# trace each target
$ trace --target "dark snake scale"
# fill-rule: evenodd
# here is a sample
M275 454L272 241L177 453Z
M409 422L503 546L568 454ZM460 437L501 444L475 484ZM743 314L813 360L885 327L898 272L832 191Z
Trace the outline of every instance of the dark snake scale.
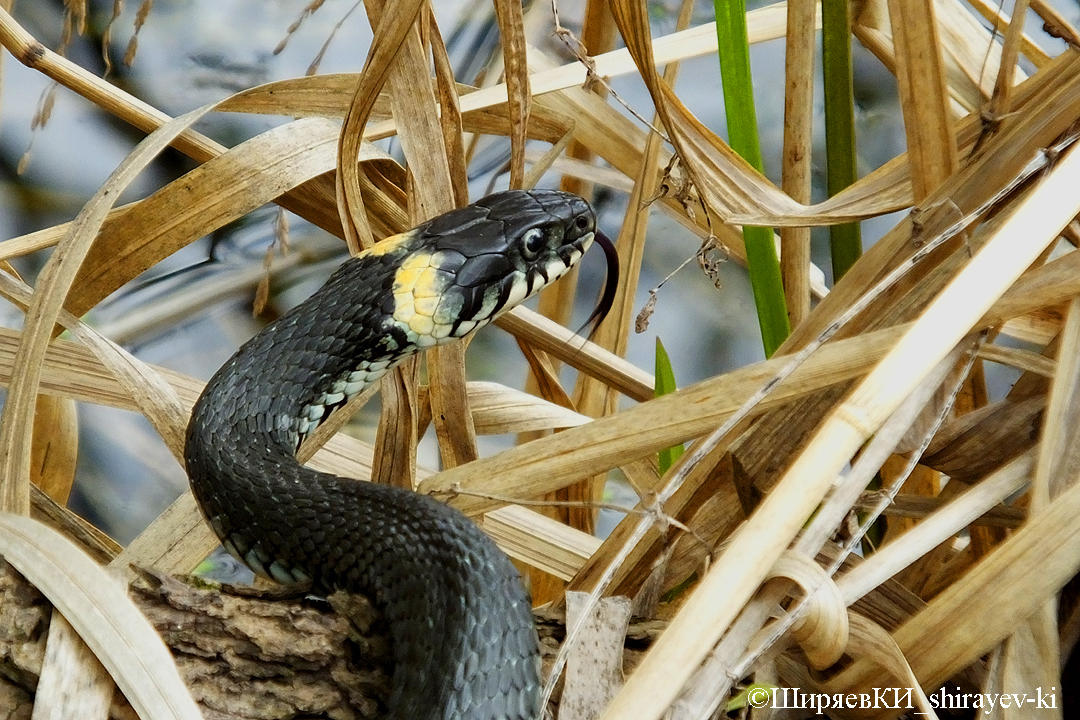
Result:
M342 478L301 466L294 457L299 443L335 409L415 351L466 336L567 272L596 238L608 255L609 281L597 313L602 317L611 303L613 247L597 230L590 204L575 195L554 191L508 191L435 218L345 262L316 293L247 342L214 376L195 406L187 434L185 460L194 495L223 546L252 569L286 583L310 582L317 593L342 589L371 596L391 627L395 666L389 716L398 720L504 719L530 720L539 716L540 688L538 647L529 598L514 567L494 543L460 512L431 498L397 488Z

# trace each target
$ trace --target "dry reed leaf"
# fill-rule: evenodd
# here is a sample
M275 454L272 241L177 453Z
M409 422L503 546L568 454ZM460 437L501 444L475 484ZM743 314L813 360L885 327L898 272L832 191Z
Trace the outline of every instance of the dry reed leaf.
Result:
M1023 488L1030 480L1034 466L1034 453L1028 452L979 481L922 520L919 524L891 540L865 562L857 565L837 579L837 584L847 605L851 605L919 558L923 556L970 524L976 519Z
M410 183L410 221L414 225L455 207L455 183L450 175L448 155L428 66L427 55L421 43L418 25L414 25L406 35L388 79L394 117L412 178L421 181ZM468 410L464 371L464 345L455 345L428 353L427 359L430 377L432 416L444 465L454 466L473 460L478 456L471 414ZM398 431L403 416L418 417L419 411L390 408L393 398L403 401L415 401L417 393L413 390L383 397L379 438ZM399 463L415 464L415 446L396 449ZM417 432L402 434L405 439L416 438ZM369 15L374 19L377 15L369 6Z
M928 375L881 427L845 476L837 483L795 543L794 552L805 558L827 552L830 575L846 560L885 503L880 499L841 547L831 546L827 542L884 460L889 456L955 365L961 351L957 348ZM787 627L787 622L774 623L771 630L757 633L786 595L785 587L765 585L750 601L717 648L708 658L684 694L682 701L695 706L716 707L730 691L731 681L741 673L724 673L722 669L734 666L747 669L778 640ZM804 593L812 597L815 585L804 587ZM880 494L887 497L896 489L889 487ZM750 650L743 651L751 637L755 638ZM918 455L917 451L909 462L908 472ZM722 678L720 682L708 681L717 677ZM790 617L799 617L794 610Z
M1020 370L1037 374L1047 377L1053 377L1056 367L1056 362L1036 353L1020 349L988 344L979 349L979 355L981 359L1013 367Z
M41 392L49 395L108 406L138 412L138 406L120 384L88 349L70 341L56 340L51 343L43 361ZM14 356L20 342L21 333L8 329L0 329L0 385L6 386L10 383ZM201 390L202 383L186 376L155 366L155 371L167 379L190 406Z
M373 462L371 478L373 482L392 485L410 490L416 488L415 455L418 438L419 421L421 414L418 406L417 389L419 382L419 358L415 356L407 359L380 380L381 415L374 445Z
M791 629L791 633L805 653L812 667L819 670L830 667L842 657L848 645L848 613L842 597L835 583L813 559L797 551L788 551L782 554L770 572L769 579L783 578L797 584L804 594L804 600L800 604L799 614Z
M333 160L328 143L336 136L336 125L316 119L276 129L233 149L144 200L110 212L99 237L88 257L69 306L82 313L125 282L189 242L270 200L284 190L298 185L333 168ZM69 223L2 243L6 255L13 256L55 244L71 228ZM365 144L362 161L396 164L378 150Z
M151 568L165 573L189 574L221 543L207 524L191 492L187 489L160 514L110 562L110 566L126 571L132 566Z
M993 90L994 76L1001 63L1002 47L997 37L986 30L959 0L935 0L934 8L938 16L938 31L942 40L940 45L947 89L951 100L950 110L955 118L977 112ZM875 54L890 71L896 73L896 53L886 0L873 0L863 5L852 29L862 43ZM1024 77L1023 72L1018 70L1018 77Z
M810 206L801 205L779 190L731 150L729 146L696 119L674 93L656 74L647 15L639 3L621 0L613 4L613 14L628 48L632 54L679 156L703 201L727 222L772 226L833 224L872 216L904 207L908 202L905 188L895 183L869 185L865 180L822 203Z
M1051 385L1048 403L1043 419L1030 511L1033 517L1043 510L1063 491L1076 482L1080 472L1080 458L1076 434L1080 429L1080 404L1076 403L1080 380L1080 300L1074 298L1067 305L1065 325L1059 339L1058 360Z
M256 137L199 166L183 177L129 208L123 215L106 224L77 277L75 287L66 305L75 315L84 313L122 285L180 248L242 216L307 181L334 168L338 126L324 119L310 118L283 125ZM361 157L363 161L394 162L376 149L365 144Z
M344 118L347 113L359 79L360 73L331 73L274 81L241 91L222 101L218 106L218 111L288 116L297 118L312 117ZM389 119L392 115L389 92L384 89L378 96L368 117L379 120Z
M977 113L992 93L995 71L1009 67L1016 82L1026 78L1027 74L1018 67L1015 55L1003 64L1002 46L1000 38L990 33L971 13L967 4L956 0L939 0L935 5L938 21L938 32L944 49L943 58L948 90L955 103L960 105L966 113Z
M29 495L28 484L33 411L40 380L41 364L56 320L77 273L116 197L164 147L211 108L207 106L190 112L164 125L145 139L120 165L86 205L71 226L71 230L50 257L41 273L37 289L28 307L22 343L15 356L12 381L0 420L0 508L26 515L29 511Z
M782 190L799 203L806 204L811 201L812 176L815 54L817 43L815 24L818 3L808 0L789 0L785 52L784 133L782 159ZM780 262L788 317L791 327L801 324L810 311L810 228L783 228L780 232Z
M352 254L371 246L374 240L361 194L361 184L355 161L360 151L362 130L390 73L392 64L406 37L419 16L423 3L417 0L390 0L384 5L377 3L364 4L371 18L380 17L378 24L373 22L374 37L341 130L338 148L338 162L335 187L335 196L345 238Z
M117 379L127 396L133 400L137 409L153 426L178 461L182 461L184 434L189 413L173 388L159 373L64 310L59 310L56 320L93 352L109 374ZM29 287L6 275L0 274L0 293L21 304L29 305L34 299Z
M1059 360L1052 382L1043 422L1030 498L1029 521L1038 522L1040 515L1060 493L1075 483L1080 469L1080 456L1076 454L1077 433L1080 429L1076 398L1080 367L1080 299L1074 297L1067 307L1065 324L1060 339ZM1049 598L1003 642L1000 669L1003 692L1017 691L1026 688L1055 686L1061 679L1058 639L1057 598ZM1027 3L1018 3L1019 8Z
M481 492L501 492L517 497L529 497L547 492L700 435L712 429L737 410L745 399L755 392L788 361L784 359L761 362L700 383L577 428L570 429L439 474L420 484L421 492L446 492L456 487ZM884 353L893 330L827 345L798 370L761 405L760 411L862 373ZM489 501L461 497L452 503L471 514L491 508Z
M973 343L969 337L945 356L916 386L881 425L851 468L835 486L796 543L796 549L809 556L820 553L864 489L868 487L878 471L894 452L931 401L935 400L939 390ZM920 454L922 447L937 430L935 425L922 430L925 437L920 436L919 442L908 461L907 473ZM845 556L859 539L844 543ZM876 513L872 513L860 523L865 528ZM936 418L938 424L943 420L943 414Z
M526 380L526 392L531 395L535 393L547 401L572 411L576 413L576 408L570 397L562 386L553 362L547 353L536 349L527 343L518 339L517 343L529 366L529 374Z
M637 597L670 550L669 537L677 522L692 518L703 505L716 498L729 502L731 514L741 520L743 515L732 481L731 467L725 448L718 446L697 460L702 440L690 447L661 479L654 470L646 486L635 480L632 485L642 498L631 513L626 515L570 585L571 589L598 592L606 586L605 593ZM714 548L708 545L695 547L697 557L703 561ZM667 488L678 476L684 479L676 492L670 493ZM691 536L692 541L701 542L697 536ZM624 461L621 468L629 465Z
M557 429L580 426L590 422L590 418L527 393L494 382L469 382L467 386L477 434L490 435Z
M942 59L942 52L933 0L887 0L897 60L896 71L904 120L914 200L920 202L957 170L959 162L949 108L949 100Z
M454 207L464 206L469 203L468 182L468 164L465 153L459 93L459 86L455 81L452 64L450 60L439 27L429 7L426 11L428 36L434 62L436 94L440 109L439 118L446 149L446 156L451 180L453 184ZM471 89L467 88L463 92L467 92Z
M59 533L31 519L8 514L0 514L0 554L44 594L71 624L105 667L140 717L147 719L201 720L202 716L177 671L171 655L155 630L118 585L97 564Z
M121 118L143 131L151 132L170 120L168 116L144 102L126 93L110 83L47 48L17 23L6 9L0 7L0 42L19 61L89 100L96 106ZM178 149L199 161L204 161L223 151L222 146L189 129L176 138L175 144Z
M554 164L567 150L573 139L572 130L557 140L542 156L530 158L527 151L524 160L531 160L531 166L520 183L520 187L524 189L532 189L539 183L543 176L551 170ZM557 283L555 287L560 287L562 283ZM541 307L541 313L547 315ZM590 164L585 167L592 167Z
M919 714L932 720L938 720L934 708L922 689L919 680L891 636L876 623L852 611L849 615L852 639L850 653L855 658L865 658L885 668L893 678L900 681L903 687L912 689Z
M342 118L347 114L354 88L359 77L358 72L294 78L276 81L242 91L223 101L217 108L221 111L241 112L299 117L318 116L330 118ZM463 129L473 133L509 135L512 127L502 107L494 105L475 108L460 115ZM529 123L526 127L529 138L554 143L573 126L573 118L545 109L530 113ZM378 125L388 131L379 133L367 132L366 139L379 139L396 133L396 125L390 118L390 92L383 90L371 115L385 114L389 120ZM438 74L436 83L440 104L445 108L448 89L438 82ZM454 86L459 96L475 92L475 88L458 83ZM440 120L449 119L441 114Z
M641 155L640 167L635 176L623 221L615 241L618 251L619 279L612 308L607 318L596 328L594 342L620 356L625 356L635 310L634 305L644 254L646 233L650 211L650 200L659 194L661 152L663 148L663 138L655 132L648 132ZM579 407L584 414L591 416L610 415L617 409L618 398L610 387L584 374L579 380L576 392ZM678 33L689 23L693 5L683 2L677 24ZM665 67L663 76L666 82L674 84L679 73L679 62L671 62ZM657 116L653 122L660 122Z
M655 57L658 65L716 53L717 45L715 23L707 23L688 30L667 35L655 41ZM558 67L545 69L530 76L530 90L534 99L556 91L582 87L587 83L589 71L580 61ZM747 12L748 35L750 43L758 43L784 36L786 3L780 2ZM630 54L624 48L591 57L593 71L600 77L615 77L635 72L636 66ZM506 84L498 84L467 95L462 101L462 112L466 115L475 110L504 105L508 98ZM365 132L366 139L377 139L394 133L392 123L373 123ZM531 65L539 51L530 48L529 60Z
M653 398L654 377L606 349L582 338L566 328L526 308L520 306L496 319L494 324L532 345L586 373L601 379L632 399L643 401Z
M697 384L610 417L482 459L464 468L441 473L420 484L422 492L447 492L455 486L482 492L500 492L520 497L539 494L697 436L717 426L788 361L778 357ZM802 396L820 392L825 387L857 377L884 354L899 335L911 327L902 325L825 345L779 386L772 397L766 399L759 412ZM980 328L996 325L1013 316L1031 311L1034 307L1057 304L1080 291L1080 254L1072 253L1029 273L974 325ZM454 504L473 513L492 506L483 501L462 497ZM644 382L624 388L631 397L648 399L629 392L636 386L644 393ZM589 366L589 371L600 375L599 367ZM575 359L583 361L587 346ZM501 319L500 323L513 316L520 308ZM554 343L550 348L558 352L562 346Z
M384 171L396 174L403 171L396 163L375 151L373 160L389 160L385 163L369 163L364 167L365 173L361 177L368 192L373 193L369 203L372 211L372 221L377 232L381 235L392 235L404 229L408 224L402 207L404 200L399 201L383 190L391 190L383 185L378 186L372 181L382 177ZM283 207L291 210L335 235L341 235L341 227L329 222L328 212L333 211L332 193L324 192L330 180L329 171L305 182L300 186L274 199ZM23 255L55 245L67 230L69 224L62 224L0 242L0 258L5 260ZM140 201L111 210L107 217L106 228L120 222L123 215L139 206ZM364 150L375 150L371 146L364 145ZM336 214L332 217L336 223Z
M432 420L439 442L441 458L445 467L453 467L470 462L479 457L475 436L480 432L474 427L473 414L469 407L469 397L466 387L465 362L466 343L456 343L448 346L434 349L426 354L429 383L429 400L431 404Z
M882 514L891 517L922 520L946 505L951 499L943 497L927 497L923 495L898 494ZM1023 509L999 503L983 514L971 521L970 526L998 527L1014 529L1020 526L1028 515ZM863 495L855 505L856 510L868 510L878 506L880 499L876 493L868 492Z
M525 144L532 96L528 72L522 5L514 0L495 0L494 5L500 34L507 96L507 112L511 125L509 137L511 144L510 175L510 189L524 188L525 170Z
M1032 689L1055 688L1060 684L1068 688L1068 681L1062 682L1061 652L1059 640L1057 598L1048 600L1012 633L992 654L984 687L989 690L1019 698ZM1001 703L1001 717L1013 719L1026 715L1020 702L1007 708Z
M482 527L510 557L564 580L570 580L600 545L600 540L591 535L572 528L558 521L532 510L516 505L508 505L483 514Z
M121 546L113 539L82 518L66 508L57 504L35 486L31 486L32 518L49 526L61 533L74 542L95 561L101 564L107 564L122 550Z
M1004 14L1003 9L999 4L985 0L967 0L967 5L971 7L991 24L996 33L1005 34L1010 21L1008 16ZM1036 68L1040 70L1051 62L1051 57L1033 40L1025 32L1021 39L1021 52Z
M1027 523L987 557L935 597L926 608L893 633L895 640L924 686L935 687L997 645L1080 569L1080 528L1076 521L1080 506L1080 488L1073 487L1063 493L1035 523ZM837 675L837 686L854 692L887 682L878 669L862 660ZM956 623L956 617L964 617L964 623Z
M48 496L61 505L66 505L74 481L78 447L78 421L74 402L68 399L39 395L34 413L33 444L31 450L30 481L46 492Z
M103 666L60 612L54 608L51 615L39 680L35 692L35 710L38 705L49 706L51 701L70 717L78 717L90 720L106 719L116 686ZM45 712L36 710L35 715L47 716Z
M1075 203L1060 202L1070 188L1080 184L1080 154L1070 149L952 282L941 293L895 347L832 414L750 518L732 537L730 543L687 601L686 605L648 654L633 677L603 716L610 719L633 714L646 720L658 719L698 664L719 639L760 584L765 573L805 522L834 478L858 448L923 377L964 336L992 304L1080 210Z
M556 145L565 145L565 152L557 154L555 144L540 160L535 160L525 179L526 187L538 183L545 166L560 176L558 188L588 198L593 197L595 189L589 176L592 169L611 170L597 166L594 153L588 146L572 137L573 130L577 123L572 121L569 131ZM554 24L553 36L576 57L580 66L587 70L592 61L589 57L609 52L615 44L616 34L605 0L589 0L583 9L580 28L577 35L561 25L557 5L552 5ZM570 325L580 271L575 267L549 291L541 295L537 307L538 313L563 325ZM567 394L560 386L555 390L553 384L534 383L535 368L533 373L526 377L526 392L539 392L549 399L559 402L546 392L548 388L562 395ZM595 520L595 513L571 508L566 511L567 518L580 528L588 528ZM595 76L587 75L588 79L580 87L600 97L606 97L611 93ZM535 72L550 59L531 47L528 53L529 69ZM588 169L585 177L568 173L559 167L569 163ZM629 191L630 185L627 178L617 171L606 172ZM564 591L560 584L550 583L556 599ZM581 490L561 491L564 499ZM559 363L551 361L552 377ZM535 154L526 149L526 160ZM547 512L560 513L558 508L550 508ZM536 587L543 591L543 584L537 583Z
M991 199L1005 196L1018 177L1025 177L1042 163L1044 146L1069 127L1080 114L1080 96L1075 95L1076 74L1065 72L1066 66L1075 70L1079 55L1063 56L1035 79L1027 110L991 140L973 162L952 177L910 215L873 245L832 290L801 327L795 328L780 352L804 348L851 308L876 295L869 307L845 327L844 334L909 319L922 309L992 233L988 230L1003 222L1001 213L969 237L954 237L947 246L928 255L923 248L947 228L956 226L961 219L970 222L992 204ZM776 442L778 438L807 437L840 398L835 393L761 420L743 441L740 459L759 492L768 491L787 462L784 457L793 444ZM876 288L883 278L914 258L920 259L902 280L884 292Z

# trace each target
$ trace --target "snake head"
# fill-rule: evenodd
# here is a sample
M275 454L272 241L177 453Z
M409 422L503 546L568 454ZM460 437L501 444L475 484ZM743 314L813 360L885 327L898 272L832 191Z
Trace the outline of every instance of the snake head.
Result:
M551 190L515 191L498 192L466 207L439 216L416 228L416 248L402 264L394 286L395 302L394 318L420 348L463 336L488 323L567 273L598 237L595 214L588 202L574 194ZM618 267L610 241L600 240L608 257L609 275L603 299L591 319L604 316L611 304Z

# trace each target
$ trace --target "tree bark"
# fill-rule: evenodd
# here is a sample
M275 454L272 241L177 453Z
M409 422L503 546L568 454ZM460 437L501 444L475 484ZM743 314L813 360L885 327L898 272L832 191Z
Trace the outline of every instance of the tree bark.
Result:
M179 671L207 720L362 720L384 716L393 661L386 629L367 599L338 592L328 601L281 590L209 586L194 578L180 578L137 569L129 593L172 651ZM30 720L52 609L48 600L0 558L0 720ZM562 611L539 611L536 618L546 672L565 634ZM624 659L627 668L634 666L651 638L660 631L657 622L633 625ZM120 692L115 693L109 716L118 720L132 720L137 717Z

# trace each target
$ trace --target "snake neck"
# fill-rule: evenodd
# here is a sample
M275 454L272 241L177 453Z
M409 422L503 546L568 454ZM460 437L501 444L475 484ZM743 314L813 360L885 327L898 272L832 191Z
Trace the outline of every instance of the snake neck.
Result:
M297 444L331 412L417 349L407 330L387 318L387 310L363 295L383 296L393 283L394 257L368 258L348 262L308 301L276 321L249 342L211 379L192 412L184 457L194 493L207 520L226 548L253 569L285 583L310 582L319 593L339 589L367 594L386 617L394 643L395 668L390 706L393 718L453 720L468 718L534 718L538 712L539 682L536 638L529 599L513 566L474 523L449 506L405 490L341 478L302 466L294 457ZM499 664L476 660L493 657L504 658ZM358 291L354 276L365 278ZM313 336L313 326L325 331Z

